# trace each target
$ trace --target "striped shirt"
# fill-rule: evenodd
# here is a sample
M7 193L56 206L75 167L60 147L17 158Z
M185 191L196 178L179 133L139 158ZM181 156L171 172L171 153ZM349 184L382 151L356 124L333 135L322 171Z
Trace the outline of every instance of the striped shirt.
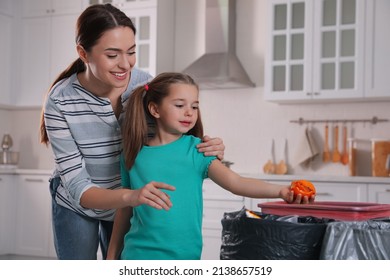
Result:
M121 188L120 166L120 155L122 150L120 125L123 115L123 111L118 120L115 115L109 99L97 97L80 85L76 73L70 77L59 82L52 89L47 98L44 111L44 117L49 140L54 154L55 166L53 177L60 177L61 182L57 189L56 198L57 203L80 214L103 220L113 220L115 209L106 210L85 208L80 205L80 199L83 193L91 187L96 186L107 189L116 189ZM138 69L133 69L131 73L131 80L126 91L122 95L122 104L124 105L134 88L147 82L152 76Z

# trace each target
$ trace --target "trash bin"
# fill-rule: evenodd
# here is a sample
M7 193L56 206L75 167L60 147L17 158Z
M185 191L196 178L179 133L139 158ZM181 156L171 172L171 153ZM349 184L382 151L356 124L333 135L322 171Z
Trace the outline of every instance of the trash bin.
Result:
M270 202L259 204L263 213L275 215L305 215L309 214L318 218L327 218L334 219L334 222L328 223L322 246L320 259L357 259L375 260L390 259L390 204L383 204L367 202L317 201L311 204L288 204L284 202Z
M247 210L244 206L240 211L225 213L222 220L222 243L220 253L220 260L247 260L251 259L266 260L308 260L319 259L323 239L329 219L321 219L313 217L285 216L280 216L253 212L261 218L248 217Z
M320 259L335 260L390 260L390 220L368 220L366 221L357 221L343 222L339 221L328 224L324 238L320 256Z

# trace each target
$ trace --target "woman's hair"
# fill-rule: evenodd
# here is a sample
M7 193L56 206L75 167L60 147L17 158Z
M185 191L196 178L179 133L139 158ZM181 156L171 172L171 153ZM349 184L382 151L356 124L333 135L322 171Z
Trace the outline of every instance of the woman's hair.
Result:
M126 166L129 170L133 165L136 157L142 146L146 144L148 139L148 134L150 131L150 126L155 125L155 119L150 113L148 107L151 102L159 106L163 99L169 95L170 86L174 84L181 84L192 85L199 89L197 84L195 82L189 75L180 73L167 72L160 74L156 77L147 85L136 88L129 98L124 117L122 128L123 150ZM198 118L193 128L185 134L203 138L203 127L201 119L200 112L198 112Z
M90 52L93 47L97 44L99 40L105 32L120 26L125 27L129 27L135 34L136 30L130 18L120 10L110 4L98 4L87 7L79 17L76 26L76 44L82 46L86 52ZM84 63L79 57L63 71L55 80L51 86L50 89L58 82L63 79L67 78L76 73L82 72L86 70ZM49 142L44 120L44 106L41 113L40 130L40 142L46 144Z

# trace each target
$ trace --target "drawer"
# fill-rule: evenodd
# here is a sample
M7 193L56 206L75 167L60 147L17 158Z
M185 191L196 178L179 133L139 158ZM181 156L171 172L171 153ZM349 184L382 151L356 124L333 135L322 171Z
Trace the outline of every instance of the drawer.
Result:
M204 199L217 200L242 201L244 197L236 195L224 189L212 181L208 179L204 181L203 186L203 195Z
M330 201L351 202L365 202L367 199L367 189L365 184L345 183L333 183L313 182L315 186L317 191L316 200L323 201Z
M203 219L203 229L216 229L221 230L222 228L221 221L225 212L229 212L238 211L244 206L244 201L243 199L240 201L220 201L208 200L204 200Z

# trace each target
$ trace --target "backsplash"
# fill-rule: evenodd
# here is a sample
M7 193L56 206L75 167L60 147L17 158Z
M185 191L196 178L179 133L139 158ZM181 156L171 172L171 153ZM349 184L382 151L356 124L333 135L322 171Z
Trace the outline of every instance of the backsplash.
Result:
M291 159L302 138L306 125L301 125L289 122L300 117L307 119L369 119L375 116L386 119L390 119L390 114L388 110L390 102L323 104L306 104L280 105L263 101L263 88L236 90L214 90L210 92L202 91L200 97L200 103L205 132L210 136L222 138L226 146L225 159L234 162L231 168L237 172L248 173L263 173L263 166L271 156L271 144L274 139L275 161L285 160L289 166L289 174L316 174L323 175L348 176L349 168L339 163L323 163L320 158L312 164L310 168L305 169L300 166L291 166ZM53 163L51 149L39 143L39 131L40 109L19 110L0 110L0 136L7 132L12 135L14 142L14 151L20 151L19 167L25 169L53 169ZM374 124L364 123L349 124L349 137L368 139L373 138L390 139L390 122ZM324 124L313 124L312 128L321 151L324 143ZM330 149L332 149L333 145L332 133L330 131L329 138ZM284 157L285 141L287 140L286 158ZM342 148L340 136L339 147Z
M205 92L201 92L201 111L206 133L223 139L226 146L225 159L234 162L232 169L239 172L252 173L263 173L263 166L271 156L272 141L274 140L274 153L276 162L284 159L289 166L289 173L300 174L314 174L342 176L349 176L349 167L340 163L323 163L320 155L311 165L309 169L298 166L290 166L295 151L302 140L307 125L301 125L289 122L301 118L307 119L370 119L374 116L390 120L390 114L388 110L390 102L319 104L300 104L280 105L263 101L263 88L255 88L253 89ZM349 137L368 139L374 138L385 139L390 139L390 121L373 125L369 123L347 123ZM322 153L324 143L324 124L310 124L317 143ZM330 149L333 149L333 135L331 130L329 136ZM341 130L339 136L339 150L342 149ZM286 158L284 154L286 140L287 144Z

